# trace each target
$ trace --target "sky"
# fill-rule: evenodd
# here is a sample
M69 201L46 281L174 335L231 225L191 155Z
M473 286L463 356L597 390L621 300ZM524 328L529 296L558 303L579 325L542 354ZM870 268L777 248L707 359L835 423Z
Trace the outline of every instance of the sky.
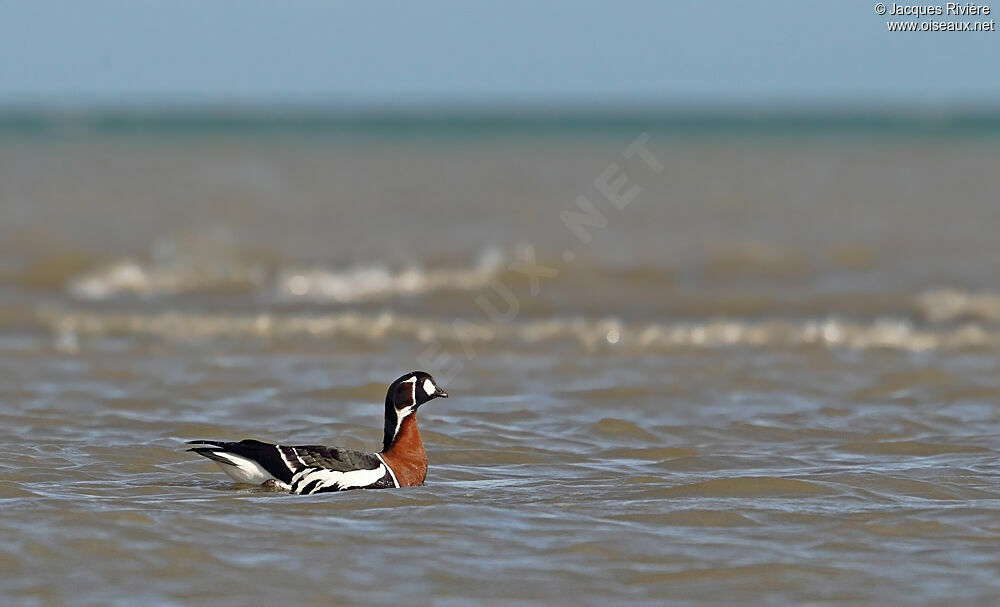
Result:
M887 17L876 14L874 0L808 0L520 1L343 2L302 0L291 3L252 1L0 1L0 107L315 106L339 108L496 107L500 106L633 108L722 106L729 107L876 106L881 107L1000 106L1000 32L888 32Z

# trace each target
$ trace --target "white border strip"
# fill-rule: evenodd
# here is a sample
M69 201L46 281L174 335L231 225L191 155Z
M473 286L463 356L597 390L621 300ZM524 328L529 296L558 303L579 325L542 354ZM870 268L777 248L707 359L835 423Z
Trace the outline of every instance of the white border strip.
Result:
M393 471L390 466L386 463L380 454L376 453L374 454L387 469L394 484L394 488L400 488L400 485Z

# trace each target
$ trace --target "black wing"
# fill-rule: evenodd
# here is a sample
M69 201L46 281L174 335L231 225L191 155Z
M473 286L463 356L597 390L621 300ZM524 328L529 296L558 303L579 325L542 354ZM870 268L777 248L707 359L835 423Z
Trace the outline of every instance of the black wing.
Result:
M231 463L224 458L214 455L218 452L228 452L255 461L277 479L289 484L297 468L292 466L283 456L278 445L255 440L249 439L238 442L231 442L204 440L188 441L188 444L206 445L210 446L192 448L188 450L222 463Z
M293 476L289 486L292 493L309 494L363 488L386 488L398 486L390 471L375 454L316 445L303 446L278 446L279 451L287 459L294 458L300 465ZM374 478L370 473L375 472Z
M230 453L253 460L275 477L287 484L292 484L294 475L306 469L323 469L344 472L359 470L372 470L380 467L383 463L374 454L317 445L287 446L268 443L252 439L248 439L237 442L229 442L205 440L189 441L188 444L209 445L201 447L196 447L189 450L211 459L225 463L229 462L215 454L220 451Z
M375 469L382 465L382 461L372 453L315 445L307 445L303 446L278 446L282 453L299 462L300 466L295 471L305 467L320 468L344 472L356 470L370 470Z

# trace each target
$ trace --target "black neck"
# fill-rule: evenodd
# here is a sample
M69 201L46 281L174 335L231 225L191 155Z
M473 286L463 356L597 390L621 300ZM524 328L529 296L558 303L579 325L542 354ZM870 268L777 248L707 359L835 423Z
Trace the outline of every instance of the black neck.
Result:
M389 449L394 439L397 428L398 416L394 405L391 399L391 395L386 397L385 410L385 420L383 440L383 452Z

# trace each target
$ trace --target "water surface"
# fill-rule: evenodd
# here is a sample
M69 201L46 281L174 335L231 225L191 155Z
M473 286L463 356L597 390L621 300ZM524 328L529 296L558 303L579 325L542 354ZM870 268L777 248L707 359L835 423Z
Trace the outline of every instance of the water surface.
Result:
M17 605L376 604L405 601L441 605L995 604L1000 587L1000 260L997 138L940 134L909 136L648 133L662 172L622 154L639 133L620 126L596 132L433 137L250 133L4 136L0 146L0 598ZM296 497L233 484L214 465L182 450L184 440L248 438L375 448L381 439L381 404L387 382L415 367L431 371L452 396L422 409L420 421L431 464L425 487ZM614 162L642 192L621 212L603 199L593 183ZM559 218L582 194L608 220L583 243Z

